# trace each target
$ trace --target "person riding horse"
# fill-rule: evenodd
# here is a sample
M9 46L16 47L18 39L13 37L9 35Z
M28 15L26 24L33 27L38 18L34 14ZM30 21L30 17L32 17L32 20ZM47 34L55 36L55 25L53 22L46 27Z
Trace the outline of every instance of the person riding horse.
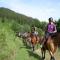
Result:
M32 33L32 35L35 35L36 37L37 38L38 35L37 28L35 26L32 26L31 33ZM37 39L36 40L37 40Z
M32 47L34 52L35 48L35 46L36 44L38 49L38 46L39 42L40 44L40 38L38 34L37 27L33 26L31 28L31 34L30 34Z
M36 36L36 38L37 38L38 34L37 29L35 26L32 26L31 31L32 35ZM37 39L36 39L36 40L37 40Z
M56 24L54 22L52 17L51 17L47 20L49 20L49 24L48 22L47 27L45 32L45 36L43 40L43 42L42 42L40 47L42 48L45 42L47 42L48 38L55 34L57 31Z

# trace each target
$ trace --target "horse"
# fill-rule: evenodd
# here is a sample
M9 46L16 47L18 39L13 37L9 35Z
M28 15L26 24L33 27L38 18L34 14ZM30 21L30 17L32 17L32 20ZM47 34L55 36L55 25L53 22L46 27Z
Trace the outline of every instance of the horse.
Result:
M35 48L36 43L38 47L38 43L40 43L40 36L37 36L32 33L30 33L31 41L32 47L34 52Z
M21 37L19 38L23 38L25 33L23 32L16 32L16 36Z
M55 59L54 55L58 47L59 44L60 46L60 39L59 41L60 37L60 33L57 32L56 34L49 37L47 41L46 41L41 49L42 57L43 60L45 59L45 54L47 49L48 50L51 57L50 60L55 60Z
M29 42L30 45L30 36L29 38L30 34L29 32L16 32L16 36L17 36L23 39L23 41L27 46Z

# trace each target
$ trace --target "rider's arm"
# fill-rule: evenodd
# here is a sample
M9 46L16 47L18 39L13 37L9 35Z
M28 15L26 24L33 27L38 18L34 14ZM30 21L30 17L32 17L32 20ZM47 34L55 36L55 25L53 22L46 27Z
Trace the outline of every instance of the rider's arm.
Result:
M55 29L53 33L56 33L57 31L56 25L54 25Z

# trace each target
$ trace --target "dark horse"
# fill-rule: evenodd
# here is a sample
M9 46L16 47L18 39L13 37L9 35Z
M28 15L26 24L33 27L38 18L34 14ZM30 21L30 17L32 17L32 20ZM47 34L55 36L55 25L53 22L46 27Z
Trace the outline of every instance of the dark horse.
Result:
M45 41L45 43L41 49L42 55L42 59L44 60L45 58L45 54L47 49L49 52L51 57L50 60L55 60L54 54L56 51L59 44L60 46L60 39L59 41L60 37L60 33L56 33L56 34L49 37L47 41L46 43Z

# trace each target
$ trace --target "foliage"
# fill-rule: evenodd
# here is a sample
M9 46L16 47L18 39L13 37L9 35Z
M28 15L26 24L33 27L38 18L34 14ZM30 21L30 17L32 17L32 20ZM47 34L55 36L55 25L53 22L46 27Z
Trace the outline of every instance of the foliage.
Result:
M60 19L58 19L57 24L57 29L59 33L60 31Z
M5 8L1 7L0 10L0 17L2 18L2 22L6 21L7 18L9 22L13 20L16 22L15 25L17 23L21 25L27 24L28 25L31 27L33 25L34 25L39 28L43 29L43 26L46 26L43 24L47 24L45 23L41 24L41 22L37 19L35 18L34 20L32 17L28 17L24 15L17 13L7 8Z

